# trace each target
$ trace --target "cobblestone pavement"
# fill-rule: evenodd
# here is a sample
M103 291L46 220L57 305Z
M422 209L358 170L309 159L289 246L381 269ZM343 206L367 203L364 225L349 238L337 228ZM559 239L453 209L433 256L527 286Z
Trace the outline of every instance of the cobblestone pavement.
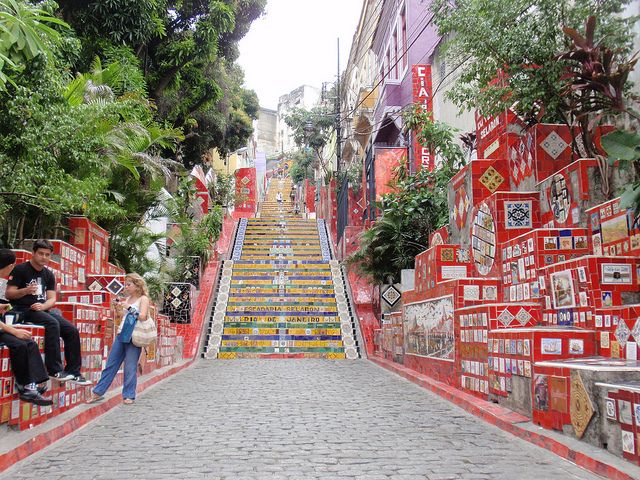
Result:
M188 479L267 480L271 479L434 480L457 479L562 480L599 478L562 459L503 432L409 382L366 361L288 360L236 360L232 361L203 361L139 396L135 405L118 407L67 438L0 475L4 479Z

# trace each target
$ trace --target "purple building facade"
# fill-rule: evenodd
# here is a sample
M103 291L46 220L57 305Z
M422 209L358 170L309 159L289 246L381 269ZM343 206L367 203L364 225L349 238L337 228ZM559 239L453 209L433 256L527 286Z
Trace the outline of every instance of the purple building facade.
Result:
M374 145L407 146L411 138L401 136L402 122L402 114L413 102L413 90L412 65L432 63L434 52L440 40L433 19L433 14L428 10L432 0L386 0L383 4L381 16L378 26L374 33L372 48L378 60L378 98L374 109L373 122L376 130L372 140Z

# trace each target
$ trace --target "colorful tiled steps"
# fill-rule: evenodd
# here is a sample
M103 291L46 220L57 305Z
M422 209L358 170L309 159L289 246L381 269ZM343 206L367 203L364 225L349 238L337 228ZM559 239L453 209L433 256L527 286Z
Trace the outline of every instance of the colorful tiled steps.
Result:
M206 358L263 358L284 357L307 358L358 358L354 334L338 263L331 260L324 225L318 221L296 218L288 211L290 183L272 181L267 196L267 201L262 205L261 218L243 220L239 227L232 261L225 262L206 354ZM280 206L276 201L274 187L282 189L284 202Z

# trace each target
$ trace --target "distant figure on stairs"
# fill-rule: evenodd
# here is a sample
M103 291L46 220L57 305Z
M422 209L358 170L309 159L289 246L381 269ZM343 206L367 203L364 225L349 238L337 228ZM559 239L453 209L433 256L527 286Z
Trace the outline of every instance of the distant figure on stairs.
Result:
M293 185L290 192L290 202L292 207L293 207L295 200L296 193L295 192L295 188Z
M281 204L283 199L282 194L279 190L276 195L276 199L279 204Z

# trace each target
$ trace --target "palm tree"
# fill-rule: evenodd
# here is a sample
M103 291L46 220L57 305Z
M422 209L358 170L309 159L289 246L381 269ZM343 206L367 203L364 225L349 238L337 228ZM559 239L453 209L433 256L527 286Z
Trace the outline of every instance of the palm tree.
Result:
M49 26L54 24L68 29L69 27L66 23L43 10L20 0L0 0L0 90L5 90L7 82L12 83L11 75L2 69L8 66L12 69L24 68L26 63L41 55L50 54L49 44L59 44L61 37L60 33Z

